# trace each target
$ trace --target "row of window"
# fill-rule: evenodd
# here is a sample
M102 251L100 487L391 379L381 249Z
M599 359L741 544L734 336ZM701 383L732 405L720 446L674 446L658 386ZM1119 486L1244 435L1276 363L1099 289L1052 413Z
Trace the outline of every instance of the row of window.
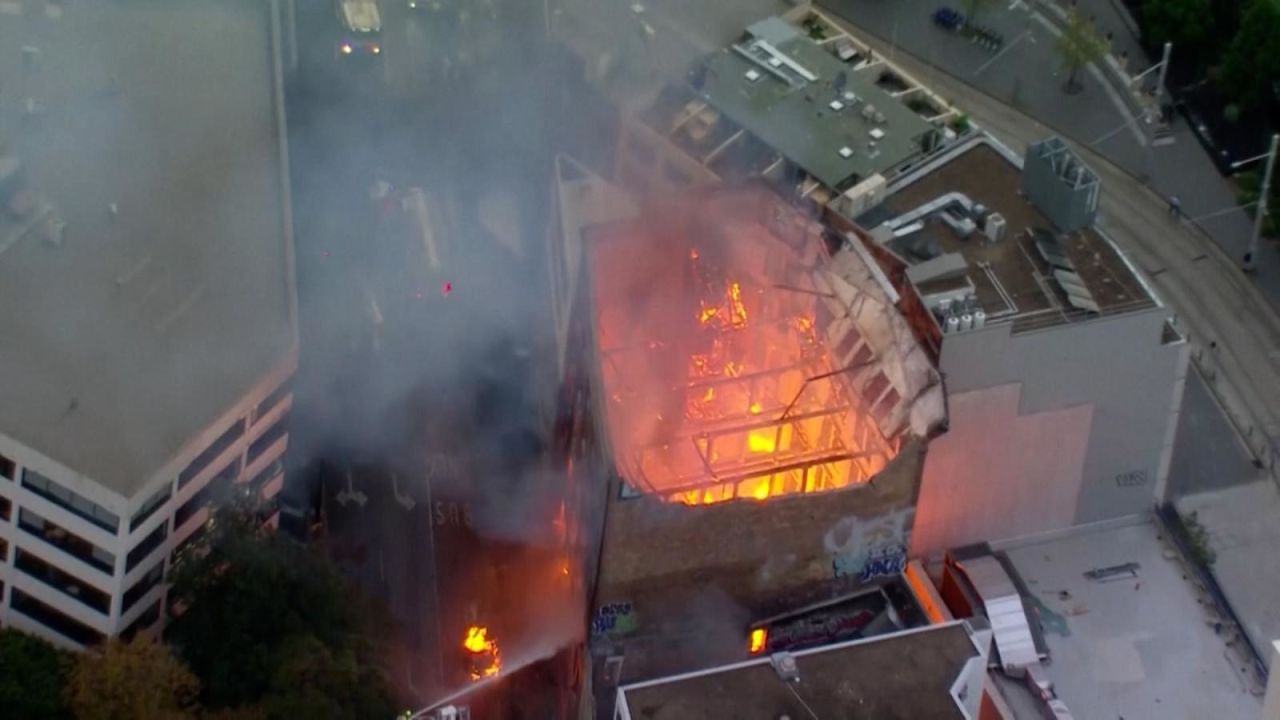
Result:
M82 496L67 489L29 468L24 468L22 476L23 487L95 525L113 534L117 532L120 521L119 516Z
M244 435L245 425L243 419L237 419L232 426L225 431L207 448L199 455L179 474L178 483L179 490L186 486L228 448Z
M54 630L67 638L86 646L98 645L104 641L104 635L14 587L11 589L10 608Z
M130 520L129 531L132 532L135 530L155 513L170 497L172 493L172 483L167 483L143 504Z
M94 567L108 574L114 573L115 555L29 510L22 508L19 513L19 528L26 532Z
M164 563L158 563L155 567L141 578L132 586L126 590L123 598L122 613L127 613L138 601L163 580L164 576Z
M183 526L187 520L196 514L213 500L221 500L230 496L230 491L233 481L239 473L239 458L233 460L220 472L178 509L174 517L174 525L175 529Z
M179 488L186 486L228 448L245 434L246 426L244 418L238 419L198 456L179 474L178 483ZM289 384L285 382L256 406L253 417L258 419L268 413L289 395L291 388ZM277 421L274 427L267 431L264 436L276 431L283 425L282 421ZM262 442L261 437L255 444Z
M17 569L87 606L105 615L110 613L110 597L107 593L85 583L77 577L20 548L16 548L14 564Z

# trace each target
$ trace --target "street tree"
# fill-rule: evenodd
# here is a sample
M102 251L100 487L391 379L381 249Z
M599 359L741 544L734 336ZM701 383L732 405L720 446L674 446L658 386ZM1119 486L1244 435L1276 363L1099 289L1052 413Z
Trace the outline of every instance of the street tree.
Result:
M1221 76L1222 87L1230 97L1244 107L1252 109L1265 107L1267 103L1280 102L1280 0L1252 0L1244 13L1239 30L1225 52Z
M238 708L246 713L258 709L268 718L282 717L276 709L286 707L352 708L337 714L301 714L292 717L386 717L388 692L375 651L381 640L380 613L343 579L325 557L276 533L263 530L254 508L234 503L217 511L205 536L186 552L174 571L171 598L181 610L166 629L166 636L202 682L201 701L210 709ZM279 678L319 678L305 687L291 687ZM298 647L314 653L313 666L303 663Z
M1068 15L1067 24L1058 39L1057 50L1064 66L1069 72L1063 88L1065 92L1072 93L1080 91L1083 87L1078 78L1080 70L1103 57L1107 51L1106 41L1099 34L1095 23L1081 14L1078 9L1072 9Z
M115 720L121 718L146 718L150 720L189 720L196 717L196 698L199 688L198 680L170 651L168 647L146 637L139 636L128 642L113 639L99 652L86 652L78 655L69 674L66 689L67 700L77 720Z
M0 714L11 720L68 720L71 716L63 697L63 687L70 656L43 640L19 631L7 628L0 630Z
M1143 0L1142 15L1145 27L1144 32L1153 45L1162 46L1167 42L1173 42L1176 56L1198 69L1203 69L1216 56L1221 48L1221 39L1216 31L1214 8L1210 0Z

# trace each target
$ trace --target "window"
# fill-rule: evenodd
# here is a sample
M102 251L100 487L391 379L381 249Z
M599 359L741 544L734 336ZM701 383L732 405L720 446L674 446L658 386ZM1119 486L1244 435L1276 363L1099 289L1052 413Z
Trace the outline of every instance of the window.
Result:
M151 606L129 625L121 634L121 638L126 641L130 640L140 631L150 628L158 621L160 616L161 600L158 599L153 602Z
M236 458L203 488L189 499L175 514L174 528L179 528L191 517L195 515L212 500L218 500L228 497L232 482L239 471L239 462Z
M277 440L286 434L288 416L286 415L280 418L272 427L267 430L250 445L247 457L247 462L252 463L269 447Z
M126 561L126 572L130 571L159 547L166 539L168 530L167 523L163 523L158 526L143 540L128 553Z
M9 480L13 480L15 477L16 466L14 461L6 456L0 454L0 477Z
M105 508L63 487L44 476L27 468L23 470L22 483L23 487L95 525L114 534L119 528L119 517Z
M237 419L235 423L227 430L204 451L191 462L187 468L183 470L179 477L178 487L182 488L198 475L220 455L244 434L244 420Z
M172 483L169 482L143 504L130 520L129 531L133 531L155 513L169 498L172 492Z
M202 550L203 546L201 542L207 534L209 529L209 524L207 523L202 525L190 534L173 552L172 557L171 566L176 568L184 562L189 557Z
M115 555L84 539L35 513L24 508L19 511L18 523L20 528L26 532L94 567L108 574L114 573Z
M15 567L32 577L58 590L64 594L103 614L110 613L110 597L105 593L83 582L78 578L19 548L15 554Z
M28 595L16 588L11 588L11 608L76 642L87 646L101 643L105 639L102 634Z
M256 496L265 485L283 470L283 462L282 458L278 458L247 483L247 495Z
M0 496L0 520L9 521L11 517L11 501L7 498Z
M255 410L254 417L255 422L271 411L285 398L291 393L291 382L285 382L258 404Z
M123 598L122 613L127 612L145 595L163 580L164 574L164 564L160 563L154 568L141 578L130 588L126 591Z

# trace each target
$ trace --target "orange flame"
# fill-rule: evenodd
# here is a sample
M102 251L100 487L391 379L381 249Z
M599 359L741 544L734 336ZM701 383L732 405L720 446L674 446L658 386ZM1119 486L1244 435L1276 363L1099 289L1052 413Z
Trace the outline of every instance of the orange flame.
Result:
M497 641L488 638L488 631L486 627L480 626L470 626L467 630L463 643L464 648L473 656L473 661L488 661L488 665L480 666L474 662L470 673L471 680L476 681L486 677L496 676L501 670L501 659Z
M747 312L741 296L741 287L737 281L730 283L728 290L728 296L730 315L730 325L735 328L740 328L745 326L747 321Z
M775 451L776 447L776 438L775 433L771 430L759 430L748 433L748 449L753 453L771 453Z
M749 652L753 655L760 654L765 649L767 640L767 630L764 628L756 628L751 631L750 638Z

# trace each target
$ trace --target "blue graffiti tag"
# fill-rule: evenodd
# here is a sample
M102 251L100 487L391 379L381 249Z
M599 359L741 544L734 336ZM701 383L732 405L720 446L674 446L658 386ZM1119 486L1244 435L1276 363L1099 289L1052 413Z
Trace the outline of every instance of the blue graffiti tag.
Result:
M635 629L635 619L633 615L633 608L630 602L608 603L599 608L592 619L591 626L591 631L593 635L609 634L630 632Z
M907 561L905 552L900 549L891 554L869 559L858 574L859 580L863 582L879 577L896 576L902 573L906 566Z

